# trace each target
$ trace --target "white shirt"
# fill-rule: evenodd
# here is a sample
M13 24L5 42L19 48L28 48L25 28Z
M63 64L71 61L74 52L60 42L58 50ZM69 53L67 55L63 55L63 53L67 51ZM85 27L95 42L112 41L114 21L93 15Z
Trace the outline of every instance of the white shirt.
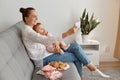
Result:
M46 47L40 43L42 43L45 44L48 40L48 38L50 39L50 41L55 39L52 37L48 37L43 36L38 33L35 32L31 27L27 25L26 25L23 21L19 23L19 24L23 23L21 24L24 25L24 28L22 28L22 38L25 46L28 52L29 57L33 60L36 66L41 66L39 65L43 64L43 58L44 58L52 54L52 53L47 52ZM19 27L21 26L19 25L18 25Z

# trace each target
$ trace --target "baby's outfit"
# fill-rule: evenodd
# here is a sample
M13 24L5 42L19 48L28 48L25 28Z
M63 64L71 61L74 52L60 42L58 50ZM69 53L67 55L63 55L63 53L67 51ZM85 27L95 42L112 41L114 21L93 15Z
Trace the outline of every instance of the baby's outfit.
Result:
M63 74L59 71L55 69L57 68L55 68L49 65L44 66L41 70L40 70L36 73L38 74L45 75L45 77L50 79L51 80L56 80L62 77Z
M52 45L57 41L61 42L60 43L60 48L63 48L61 49L60 49L60 53L63 54L64 53L62 49L66 50L68 47L69 46L65 44L62 40L62 39L52 36L54 35L51 34L49 32L47 36L49 37L50 36L54 38L55 39L51 41L50 39L46 44L46 48L48 52L54 52L55 50L54 46Z

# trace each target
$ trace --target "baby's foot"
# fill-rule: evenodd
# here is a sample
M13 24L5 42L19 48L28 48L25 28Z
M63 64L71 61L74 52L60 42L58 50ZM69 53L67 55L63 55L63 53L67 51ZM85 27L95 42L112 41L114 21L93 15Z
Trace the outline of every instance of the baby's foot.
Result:
M60 54L64 54L64 52L61 48L60 53Z

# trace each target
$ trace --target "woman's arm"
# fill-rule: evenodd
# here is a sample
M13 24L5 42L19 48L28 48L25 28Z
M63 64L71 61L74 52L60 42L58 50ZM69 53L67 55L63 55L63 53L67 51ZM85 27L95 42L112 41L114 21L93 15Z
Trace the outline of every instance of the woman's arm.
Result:
M67 31L63 33L62 32L62 37L63 39L71 35L76 32L78 28L75 26L74 26Z
M56 41L54 37L55 36L46 36L40 35L40 34L35 32L35 31L30 28L26 28L23 32L23 37L26 38L27 38L35 42L37 42L45 45L48 44L52 43Z

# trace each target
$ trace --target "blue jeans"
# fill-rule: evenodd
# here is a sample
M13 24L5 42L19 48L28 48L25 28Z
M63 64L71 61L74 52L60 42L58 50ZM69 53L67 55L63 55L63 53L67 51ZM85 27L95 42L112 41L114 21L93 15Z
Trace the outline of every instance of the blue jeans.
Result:
M84 66L89 64L90 62L90 61L87 57L83 50L79 44L75 42L74 42L72 43L71 43L69 48L66 50L64 50L64 54L63 55L56 53L53 54L45 58L44 57L43 64L43 65L47 65L49 62L54 61L58 61L69 62L73 62L75 65L78 71L80 76L82 76L82 68L83 64Z

